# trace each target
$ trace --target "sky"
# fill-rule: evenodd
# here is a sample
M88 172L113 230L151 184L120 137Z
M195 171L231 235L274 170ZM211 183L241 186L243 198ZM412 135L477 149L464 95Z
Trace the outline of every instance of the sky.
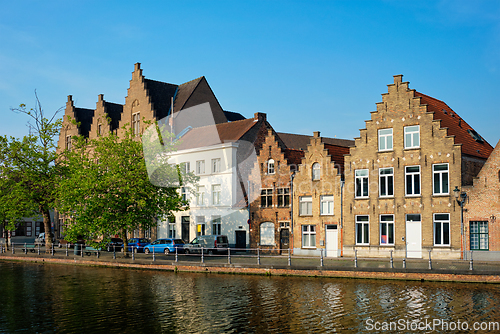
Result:
M457 0L435 1L216 1L67 1L0 0L0 114L3 120L0 124L0 135L19 137L28 134L27 116L10 111L22 103L33 108L36 92L47 116L64 107L68 95L72 95L77 107L94 109L99 93L108 101L124 104L134 63L140 62L145 78L177 84L205 76L223 108L251 118L255 112L264 112L275 131L312 135L312 131L321 131L321 136L351 139L357 137L384 94L394 75L402 74L411 88L445 102L493 146L500 140L500 110L497 96L500 91L500 1L469 1Z

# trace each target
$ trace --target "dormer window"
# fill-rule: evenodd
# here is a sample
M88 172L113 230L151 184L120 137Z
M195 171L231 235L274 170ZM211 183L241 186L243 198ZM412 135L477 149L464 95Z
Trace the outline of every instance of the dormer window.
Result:
M316 162L312 166L312 180L320 180L321 172L320 168L320 164Z
M480 143L484 143L484 141L483 139L475 130L471 129L467 129L467 131L472 137L476 142Z
M273 159L269 159L271 160L268 160L267 165L267 174L275 174L275 163Z

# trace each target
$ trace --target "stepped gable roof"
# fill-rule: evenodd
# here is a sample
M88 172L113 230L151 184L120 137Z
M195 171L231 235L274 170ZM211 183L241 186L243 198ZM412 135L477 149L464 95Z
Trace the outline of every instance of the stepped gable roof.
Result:
M155 116L157 120L164 118L167 116L171 106L171 98L174 97L176 91L178 87L177 85L153 80L149 79L144 79L145 85L148 91L149 96L156 114Z
M308 145L310 144L310 140L313 136L295 134L285 133L276 133L285 144L287 148L303 150L306 150ZM334 138L322 137L322 142L333 145L345 147L349 147L354 146L354 140L340 139Z
M282 151L286 159L287 159L288 165L297 165L301 164L301 160L305 155L304 150L284 148L286 149L282 149Z
M326 148L328 152L331 157L331 161L334 161L336 165L339 165L340 167L339 173L343 173L344 167L344 155L350 154L349 153L349 147L341 146L337 145L333 145L325 143L324 138L322 138L324 144L325 150Z
M76 121L80 123L79 130L80 128L80 134L85 137L88 137L91 127L92 121L94 114L94 110L90 109L80 108L76 108L75 106L74 111Z
M441 120L441 128L448 128L448 136L455 136L455 144L462 144L462 153L468 155L486 159L488 158L493 150L493 147L484 139L454 111L444 102L416 91L415 92L415 96L421 98L421 104L426 104L429 112L434 112L434 120Z
M251 118L244 120L218 124L209 126L200 127L192 129L185 135L181 138L181 142L177 149L181 150L215 145L226 142L233 142L238 140L254 126L258 121L257 119ZM215 126L219 138L213 137L213 130Z
M111 119L111 131L113 131L119 127L119 122L121 118L121 115L123 111L123 105L104 101L105 109L109 118Z
M244 116L239 113L235 112L228 111L224 111L224 114L229 122L238 121L238 120L242 120L246 119Z
M203 76L190 81L189 81L178 86L178 89L174 103L174 112L177 112L183 109L187 101L191 95L202 79L204 79L204 76Z

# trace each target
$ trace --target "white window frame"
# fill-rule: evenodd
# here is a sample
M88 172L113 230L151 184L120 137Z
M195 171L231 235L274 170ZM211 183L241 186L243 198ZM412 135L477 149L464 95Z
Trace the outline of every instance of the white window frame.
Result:
M379 197L394 197L394 168L392 167L386 167L382 168L379 168ZM386 194L383 194L382 191L384 187L382 186L385 186ZM390 171L391 172L383 174L385 173L384 172Z
M135 136L139 136L140 134L140 112L137 112L132 114L132 123L133 135Z
M264 222L260 224L259 229L259 242L261 246L274 246L275 244L275 230L274 223L270 222Z
M212 235L218 235L222 234L221 221L221 216L219 215L216 215L212 216Z
M200 160L196 161L196 174L198 175L205 174L205 160Z
M302 216L312 216L312 196L300 196L299 199L299 215Z
M215 184L217 185L212 185L212 204L215 205L220 205L221 203L221 185L219 184Z
M420 129L419 125L414 125L410 126L405 126L404 129L404 148L406 149L410 149L419 148L420 146Z
M321 166L318 162L314 162L312 166L312 180L320 180L321 176Z
M267 162L267 174L275 174L275 163L274 159L269 159Z
M449 247L451 244L450 216L449 213L433 213L433 232L434 230L433 240L434 246L441 247ZM444 219L441 217L438 220L438 216L445 216L443 215L447 215L447 219ZM447 226L447 244L446 241L446 224Z
M385 246L387 246L394 245L395 241L395 230L394 215L390 214L388 215L380 215L380 237L379 242L380 240L380 245ZM384 227L385 225L386 239L384 243L383 233ZM389 238L390 233L390 229L392 232L392 241L391 243Z
M312 248L312 249L316 248L316 225L302 225L302 248Z
M422 190L421 187L421 169L420 165L414 165L410 166L405 166L405 196L410 197L422 196L421 195ZM416 184L415 179L418 175L418 193L415 193L414 185ZM418 167L418 172L408 172L407 169L413 167ZM408 189L409 185L408 184L408 179L409 175L412 181L413 189Z
M367 215L356 215L355 218L355 227L356 225L355 231L356 245L369 245L369 232L370 234L369 216Z
M199 206L204 206L205 204L205 186L198 186L197 191L196 205Z
M432 165L433 177L433 195L448 195L449 193L449 164L447 163L441 163L439 164L434 164ZM438 166L446 166L446 170L438 170L434 169ZM443 190L444 180L446 183L446 188L444 192ZM439 188L437 193L435 190L436 190L436 184Z
M184 169L185 174L188 174L190 171L190 162L184 162L180 164L183 166L183 171Z
M206 233L206 227L205 220L205 216L196 216L196 236L205 235ZM200 229L202 231L197 231ZM201 226L200 228L198 227Z
M334 215L334 195L321 195L320 198L320 215Z
M214 158L216 159L212 159L212 173L219 173L221 170L221 159L219 158Z
M168 237L171 238L176 238L176 231L175 218L172 219L174 219L173 223L171 220L172 218L169 218L168 221Z
M369 170L367 169L357 169L359 170L355 170L355 198L368 198L369 196ZM358 188L360 191L360 195L358 195Z
M386 128L384 129L379 129L378 131L378 135L379 151L392 151L393 149L393 129L391 128Z
M470 235L470 250L480 250L485 251L489 250L489 221L470 221L469 227Z

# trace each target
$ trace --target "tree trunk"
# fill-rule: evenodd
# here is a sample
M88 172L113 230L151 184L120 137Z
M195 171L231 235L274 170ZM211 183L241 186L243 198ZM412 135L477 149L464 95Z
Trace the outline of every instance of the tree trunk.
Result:
M51 251L52 245L53 243L51 230L50 213L49 209L47 208L41 207L43 208L40 208L43 218L44 227L45 233L45 239L46 253L50 253Z

